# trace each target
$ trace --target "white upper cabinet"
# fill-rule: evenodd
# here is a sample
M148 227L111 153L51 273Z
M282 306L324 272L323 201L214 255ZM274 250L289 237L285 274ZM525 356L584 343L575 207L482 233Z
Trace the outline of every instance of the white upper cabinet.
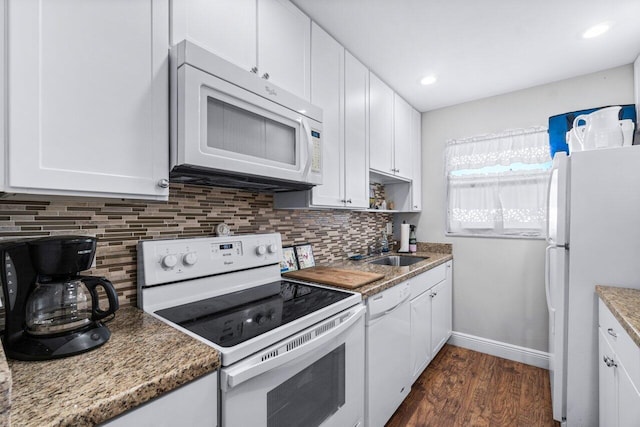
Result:
M412 107L404 100L398 94L394 93L394 169L394 175L409 179L412 178L412 171L413 163L411 155L412 141Z
M411 157L412 137L412 107L375 75L370 72L370 90L369 94L370 112L370 168L376 172L397 177L409 181L412 177L413 162Z
M302 98L310 100L310 46L311 20L288 0L173 0L171 12L171 43L175 44L186 39L249 71Z
M268 79L277 85L309 101L310 91L310 40L311 22L308 17L287 0L258 0L258 74Z
M174 45L186 39L247 70L257 66L257 23L256 0L171 0L171 44Z
M367 68L347 51L345 55L345 127L344 131L345 137L345 195L347 206L353 208L369 208L369 176L368 153L368 137L367 132L368 128L367 113L368 100L369 72Z
M312 27L312 60L311 103L323 109L323 184L312 189L312 204L320 206L343 206L345 202L344 187L344 110L344 48L321 28L314 23Z
M386 174L394 174L393 153L394 155L393 144L394 131L393 124L394 92L374 74L370 73L369 105L370 117L370 168Z
M411 211L422 211L422 171L421 128L421 114L417 111L412 109L411 114L411 155L413 163L412 174L412 184Z
M368 209L369 198L368 181L369 177L368 158L367 119L368 69L319 26L312 23L312 61L311 102L323 109L323 184L315 187L311 191L278 193L273 197L276 208L303 208L310 207Z
M5 4L6 40L5 47L7 96L3 97L7 120L3 191L20 193L97 196L151 199L167 199L168 193L164 180L168 179L169 168L168 151L168 0L131 0L123 2L88 0L7 0Z

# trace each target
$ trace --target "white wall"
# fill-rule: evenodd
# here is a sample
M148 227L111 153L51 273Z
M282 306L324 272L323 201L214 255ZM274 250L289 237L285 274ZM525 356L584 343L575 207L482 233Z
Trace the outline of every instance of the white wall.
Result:
M548 324L544 290L544 240L477 238L463 237L449 238L444 235L445 213L445 188L443 166L445 144L447 140L517 128L548 124L548 117L565 112L606 105L629 104L634 103L633 66L629 65L576 78L428 112L422 114L423 192L423 213L399 216L397 220L417 224L418 241L452 242L454 255L453 326L454 331L541 351L547 351Z

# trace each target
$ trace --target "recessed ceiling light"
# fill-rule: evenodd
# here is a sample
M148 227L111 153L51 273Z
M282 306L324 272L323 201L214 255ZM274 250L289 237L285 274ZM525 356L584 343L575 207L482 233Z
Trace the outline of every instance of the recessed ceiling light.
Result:
M434 75L430 75L423 77L420 81L420 83L423 85L429 85L434 83L437 81L437 77Z
M611 26L611 22L604 22L593 26L586 30L582 35L583 38L587 39L596 37L601 35L605 33L609 30Z

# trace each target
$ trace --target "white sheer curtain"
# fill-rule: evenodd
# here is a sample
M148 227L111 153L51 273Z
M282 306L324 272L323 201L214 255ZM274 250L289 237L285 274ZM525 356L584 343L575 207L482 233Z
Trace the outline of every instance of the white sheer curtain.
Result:
M546 128L537 127L528 129L506 131L502 133L449 141L446 150L447 193L448 199L447 232L454 235L524 236L543 237L546 226L546 194L551 159L549 152L548 136Z

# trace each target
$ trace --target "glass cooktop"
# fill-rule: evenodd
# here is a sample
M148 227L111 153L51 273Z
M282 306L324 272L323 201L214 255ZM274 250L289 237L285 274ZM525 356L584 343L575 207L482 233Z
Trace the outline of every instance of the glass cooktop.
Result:
M231 347L321 309L350 296L347 292L285 281L278 281L248 289L174 307L156 311L158 315L222 347Z

